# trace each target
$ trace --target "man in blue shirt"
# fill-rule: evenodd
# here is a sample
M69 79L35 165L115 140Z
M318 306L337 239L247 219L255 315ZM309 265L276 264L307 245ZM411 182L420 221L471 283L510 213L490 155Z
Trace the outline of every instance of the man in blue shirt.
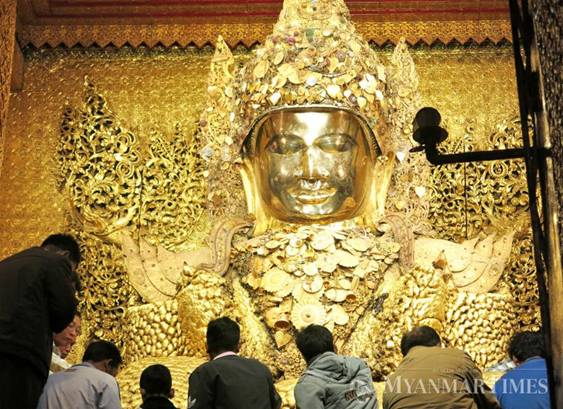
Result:
M509 343L508 353L517 366L499 379L494 386L494 391L502 409L550 409L550 401L543 335L537 332L526 331L514 334Z

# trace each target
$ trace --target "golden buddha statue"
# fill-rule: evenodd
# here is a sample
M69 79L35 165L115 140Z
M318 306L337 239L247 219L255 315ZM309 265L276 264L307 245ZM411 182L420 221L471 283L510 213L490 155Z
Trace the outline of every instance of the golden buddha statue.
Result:
M126 354L130 361L177 356L205 357L205 327L210 320L226 314L237 319L242 326L243 353L268 363L277 379L291 383L305 367L293 341L295 331L311 323L324 325L333 331L339 352L366 358L377 380L386 377L400 360L399 341L402 333L414 325L429 325L437 329L450 345L467 349L480 365L489 365L503 358L505 342L512 332L512 296L495 289L510 252L512 238L510 234L471 240L460 244L434 238L426 221L428 172L423 156L410 156L410 122L419 106L416 71L404 43L398 45L387 67L355 30L343 0L286 0L273 32L238 73L227 45L219 38L211 69L208 106L202 115L200 136L207 144L200 153L207 162L208 211L216 221L206 248L178 253L133 237L125 230L112 231L122 244L129 281L147 304L125 312Z
M243 330L243 354L258 358L269 364L278 379L292 380L300 374L304 365L293 342L295 331L313 322L332 329L340 352L365 358L380 380L400 361L398 342L403 331L414 325L428 324L439 330L450 344L469 349L480 364L489 364L503 356L503 343L511 332L511 300L508 294L493 292L511 250L511 234L458 244L425 236L425 178L428 174L422 157L409 156L409 122L417 108L416 71L404 44L399 44L388 67L384 67L369 46L356 34L343 0L286 1L273 33L236 75L232 55L220 38L212 67L208 108L203 115L200 132L208 143L201 152L208 161L209 213L220 218L210 237L209 248L181 254L121 235L129 279L146 301L152 302L151 314L142 319L133 312L129 313L130 351L141 356L176 355L205 356L204 333L208 321L221 315L236 316ZM134 334L164 317L176 324L159 341L162 345L141 352L144 343ZM497 329L482 317L498 314Z

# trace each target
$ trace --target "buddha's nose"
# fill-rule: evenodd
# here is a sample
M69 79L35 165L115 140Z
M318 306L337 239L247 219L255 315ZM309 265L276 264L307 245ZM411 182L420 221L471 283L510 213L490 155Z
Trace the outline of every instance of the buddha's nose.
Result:
M308 147L303 154L301 166L302 168L302 175L303 179L312 180L318 179L324 177L322 169L323 169L319 152L317 148L313 147Z

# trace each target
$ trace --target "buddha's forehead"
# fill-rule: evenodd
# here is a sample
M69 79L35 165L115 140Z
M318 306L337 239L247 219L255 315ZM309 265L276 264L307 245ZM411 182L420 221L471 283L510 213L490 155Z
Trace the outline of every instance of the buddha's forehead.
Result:
M321 135L330 132L348 133L352 134L362 130L362 126L357 117L346 111L316 111L312 110L308 111L279 111L271 113L265 117L261 127L262 131L270 129L280 133L287 133L302 137L308 134Z

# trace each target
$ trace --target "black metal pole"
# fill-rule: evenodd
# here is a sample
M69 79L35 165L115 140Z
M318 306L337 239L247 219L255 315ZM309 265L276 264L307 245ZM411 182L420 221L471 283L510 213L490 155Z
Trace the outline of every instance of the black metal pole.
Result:
M536 269L536 276L540 300L540 310L542 322L542 330L546 344L546 360L548 371L548 378L552 409L556 409L555 377L551 349L551 329L549 296L546 283L545 256L548 250L539 213L537 199L538 152L531 149L528 128L529 106L537 108L537 95L533 95L535 84L530 83L532 78L530 52L534 34L532 20L529 14L527 0L523 0L521 9L517 0L509 0L512 31L512 41L514 52L517 83L524 150L527 154L524 156L526 167L530 213L532 225L534 254ZM522 60L522 50L526 59L526 66ZM524 50L520 49L522 41Z

